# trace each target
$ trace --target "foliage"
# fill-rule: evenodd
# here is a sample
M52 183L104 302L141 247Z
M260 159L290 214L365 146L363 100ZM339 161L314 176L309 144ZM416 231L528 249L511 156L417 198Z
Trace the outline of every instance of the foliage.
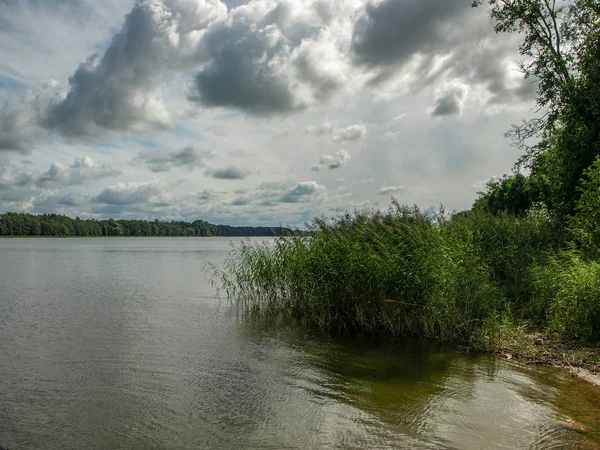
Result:
M249 315L283 316L307 325L353 333L358 331L398 335L414 334L445 340L468 340L478 333L482 326L509 308L510 302L524 311L527 299L522 298L530 265L545 261L547 249L557 247L557 234L549 214L543 209L535 210L522 219L506 214L496 216L480 212L457 215L449 220L441 216L431 220L419 209L395 205L387 211L349 214L330 221L316 220L312 223L313 234L303 237L283 237L270 244L257 245L246 243L232 255L223 268L216 268L214 276L221 288Z
M522 219L508 213L503 213L491 215L478 211L472 211L468 214L456 216L447 226L454 232L470 235L475 243L479 255L490 269L490 278L502 288L506 296L514 302L517 309L522 309L527 299L527 272L529 267L546 259L548 251L558 249L563 239L563 232L557 223L547 210L543 204L533 204Z
M0 214L0 236L59 236L63 237L72 236L278 236L284 234L291 234L297 232L281 227L234 227L223 225L215 225L199 219L191 223L179 221L164 222L156 220L151 222L140 220L97 220L91 219L83 220L78 217L73 219L63 215L53 214L34 215L19 213Z
M536 197L528 178L519 173L512 176L505 176L500 180L488 183L486 192L482 192L473 205L474 210L482 211L494 214L503 213L507 213L518 216L524 216L527 210L531 207L533 202Z
M600 32L600 7L597 0L575 0L564 2L552 0L485 0L492 5L491 15L496 23L496 32L523 33L523 42L519 50L525 59L521 67L526 78L532 77L538 81L538 110L542 115L513 128L511 134L526 151L516 166L529 168L530 173L524 180L518 175L489 187L487 192L482 194L475 206L492 212L507 211L520 214L527 202L542 201L563 224L568 223L575 210L581 192L578 188L581 178L600 153ZM531 137L542 137L534 146L524 145ZM480 5L484 0L477 0L473 5Z
M600 257L600 157L598 157L595 162L586 172L580 186L581 195L577 203L576 208L577 214L571 219L571 230L576 240L580 244L582 248L589 252L591 256Z
M523 33L524 37L519 49L521 55L527 58L519 65L526 79L534 76L540 80L537 103L540 108L549 107L549 113L548 120L553 120L565 101L565 95L572 78L573 56L569 50L569 44L574 40L564 31L571 26L569 18L572 13L567 6L557 6L555 0L486 0L492 7L491 16L495 23L495 32ZM472 6L483 4L484 0L476 0ZM538 122L545 127L546 121Z
M532 305L539 318L549 326L551 330L557 331L569 337L581 339L586 342L595 341L600 341L600 262L586 260L578 251L564 251L550 258L546 264L536 265L530 268Z

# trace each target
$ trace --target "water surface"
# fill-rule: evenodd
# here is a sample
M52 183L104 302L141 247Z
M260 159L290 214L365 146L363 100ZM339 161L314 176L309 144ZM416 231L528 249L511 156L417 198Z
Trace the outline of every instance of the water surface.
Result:
M230 249L230 238L99 238L95 239L0 239L0 445L14 449L171 449L204 448L226 449L395 448L600 448L600 391L592 386L559 371L525 368L489 357L471 357L454 349L419 341L386 342L325 338L285 327L276 328L241 322L228 302L217 300L202 266L207 262L220 263Z

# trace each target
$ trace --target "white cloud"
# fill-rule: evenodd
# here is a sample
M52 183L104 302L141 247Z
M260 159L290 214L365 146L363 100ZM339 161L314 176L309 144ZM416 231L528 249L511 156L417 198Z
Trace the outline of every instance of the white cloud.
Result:
M490 183L495 183L500 180L500 178L496 176L492 176L488 178L483 180L477 181L471 185L471 188L475 189L479 191L485 190Z
M402 201L428 207L432 197L454 210L469 207L476 193L464 180L484 180L490 173L509 172L519 153L502 138L510 123L528 117L534 83L523 82L515 71L518 35L495 35L484 8L471 9L463 0L337 0L233 0L223 3L211 0L25 1L3 4L0 18L10 26L0 28L0 210L64 211L75 216L212 219L225 223L302 223L312 217L362 206L387 207L377 189L381 185L387 196L402 191ZM344 183L331 176L332 169L343 170ZM398 179L411 189L399 190Z
M325 190L324 186L319 185L316 181L302 181L297 184L292 188L286 191L281 197L278 201L285 203L292 203L307 202L314 195Z
M334 139L336 141L355 141L360 139L364 137L367 133L367 127L363 124L355 124L339 130L336 135Z
M405 188L402 186L382 186L379 191L380 196L381 195L389 195L403 192Z
M106 188L92 200L96 203L102 203L110 205L128 205L145 204L150 202L157 203L164 203L168 201L168 197L165 184L157 179L145 182L118 183Z
M38 186L45 187L56 185L79 185L109 177L116 177L122 172L109 163L103 162L97 163L88 156L85 156L76 160L70 165L66 165L56 162L52 164L47 172L39 176L35 181Z
M350 154L345 150L342 149L335 153L335 155L324 155L320 157L318 162L311 169L318 172L321 168L326 168L331 170L340 168L346 164L351 158Z

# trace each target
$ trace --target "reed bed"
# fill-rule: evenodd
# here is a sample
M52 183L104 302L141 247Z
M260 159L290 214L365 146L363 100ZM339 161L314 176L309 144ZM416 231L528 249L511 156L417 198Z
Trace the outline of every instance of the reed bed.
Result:
M469 342L478 345L506 320L507 314L546 327L552 319L531 320L533 314L539 314L539 302L532 306L532 296L537 294L544 267L551 271L558 263L554 256L560 251L562 232L543 210L532 210L526 218L470 212L447 218L443 213L432 218L415 207L401 206L395 202L388 210L349 213L329 220L317 219L310 224L308 236L284 236L265 243L245 242L231 254L222 267L214 267L213 280L219 289L237 304L244 317L282 318L304 326L345 333L367 333L393 335L415 335L447 341ZM559 302L557 293L550 302Z

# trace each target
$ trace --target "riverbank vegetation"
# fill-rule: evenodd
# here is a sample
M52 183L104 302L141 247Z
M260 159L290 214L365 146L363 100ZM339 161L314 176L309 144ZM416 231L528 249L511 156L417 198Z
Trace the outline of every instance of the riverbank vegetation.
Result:
M526 77L538 81L539 117L514 127L510 134L524 152L512 175L489 184L469 211L431 216L414 207L401 206L395 201L387 211L357 212L328 220L316 219L310 226L311 236L283 237L270 244L244 243L215 274L215 282L238 304L245 315L283 318L307 326L350 333L365 332L395 335L414 335L465 343L471 347L495 351L525 332L551 335L566 341L594 345L600 341L600 63L600 6L596 0L561 2L534 0L491 0L492 14L498 32L520 32L525 37L520 49L525 61L521 67Z
M78 217L74 219L58 214L46 214L36 215L21 213L0 214L0 236L84 237L107 236L150 236L154 237L159 236L200 236L204 237L215 236L271 236L291 235L298 231L280 227L252 227L248 226L238 227L223 225L215 225L202 220L197 220L191 223L180 221L173 221L117 220L112 219L104 220L82 219Z

